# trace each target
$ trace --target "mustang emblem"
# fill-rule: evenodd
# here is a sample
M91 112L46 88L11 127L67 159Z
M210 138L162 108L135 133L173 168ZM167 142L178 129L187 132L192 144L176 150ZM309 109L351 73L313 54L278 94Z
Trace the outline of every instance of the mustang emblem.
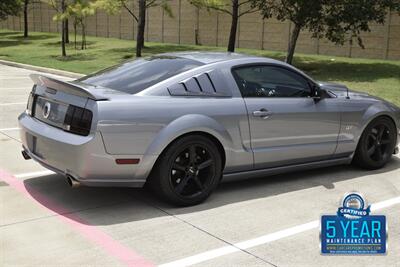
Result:
M43 108L43 116L46 120L49 117L51 109L51 104L48 102L46 102Z

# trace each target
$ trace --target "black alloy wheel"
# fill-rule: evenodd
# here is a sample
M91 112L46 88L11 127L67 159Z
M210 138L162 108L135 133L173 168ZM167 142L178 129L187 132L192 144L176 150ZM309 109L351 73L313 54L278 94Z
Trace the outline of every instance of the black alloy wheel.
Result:
M200 203L206 199L217 186L220 180L222 169L221 155L213 142L207 138L201 135L189 135L181 138L172 143L163 153L159 159L151 179L152 188L162 197L173 204L184 206L194 205Z
M191 145L181 150L175 159L170 169L170 183L176 193L177 194L183 197L193 197L203 192L210 184L215 174L214 166L214 160L207 149L207 148L199 144L191 144Z
M372 160L376 162L380 162L392 154L393 151L388 151L392 142L390 135L390 131L388 127L384 124L380 124L372 129L368 135L367 142L367 156Z
M394 151L396 143L397 137L396 128L393 122L389 118L383 117L379 117L371 122L367 127L361 137L354 159L356 163L360 166L364 168L371 169L375 169L382 168L390 159Z

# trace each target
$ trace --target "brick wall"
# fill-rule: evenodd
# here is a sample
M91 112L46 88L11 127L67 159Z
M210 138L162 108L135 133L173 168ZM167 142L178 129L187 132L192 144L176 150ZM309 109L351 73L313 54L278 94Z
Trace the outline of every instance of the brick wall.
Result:
M195 44L196 32L198 33L198 42L203 45L220 46L226 46L228 41L230 26L230 18L227 14L213 11L209 12L205 9L199 10L183 0L172 0L171 5L174 17L170 17L159 7L151 8L147 14L147 22L145 36L145 41L163 42L185 44ZM370 33L363 34L365 49L359 48L356 42L351 47L348 43L343 46L338 46L326 40L317 40L312 38L309 32L302 32L299 38L296 51L305 53L371 58L400 60L400 15L393 13L387 16L387 23L383 25L372 25ZM236 47L285 51L292 26L289 22L281 22L274 19L263 20L257 12L240 18L238 28ZM87 35L111 37L126 39L134 39L136 35L136 23L125 9L120 14L109 15L101 11L87 19ZM29 13L29 27L30 31L59 32L60 26L51 19L56 12L45 3L36 3ZM0 22L0 28L6 28L16 30L23 30L23 18L11 17L4 21Z

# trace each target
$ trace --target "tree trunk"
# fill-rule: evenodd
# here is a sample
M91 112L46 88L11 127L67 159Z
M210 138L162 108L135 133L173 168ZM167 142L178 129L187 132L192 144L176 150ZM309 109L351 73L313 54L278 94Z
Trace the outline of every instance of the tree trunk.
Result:
M235 48L236 37L238 20L239 16L239 4L238 0L233 0L232 3L232 16L230 33L228 46L227 51L230 52L234 52Z
M65 57L66 57L66 53L65 40L65 35L66 37L65 30L65 20L62 20L62 25L61 40L61 44L62 56ZM61 0L61 8L63 13L64 13L66 8L65 4L65 0Z
M24 0L24 7L23 11L24 19L24 38L27 38L28 36L28 10L29 0Z
M65 38L65 22L66 21L62 20L62 29L61 40L61 44L62 56L65 57L66 57L66 53Z
M87 49L86 48L86 31L84 22L82 21L81 25L82 29L82 35L81 50Z
M287 56L286 59L286 63L291 64L292 64L296 46L299 35L301 29L300 25L295 25L294 29L293 29L292 33L288 46Z
M68 43L69 43L69 23L67 18L65 21L65 42Z
M136 53L136 57L141 57L141 51L144 46L144 36L145 26L146 6L146 0L139 0L139 17L137 35Z
M77 31L76 33L77 29L77 24L75 19L73 24L74 28L74 45L76 51L77 48Z

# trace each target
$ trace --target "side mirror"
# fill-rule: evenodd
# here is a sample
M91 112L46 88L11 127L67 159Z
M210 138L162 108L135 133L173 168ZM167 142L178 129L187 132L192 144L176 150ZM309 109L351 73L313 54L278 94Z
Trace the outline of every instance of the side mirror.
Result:
M313 85L312 92L312 96L311 96L314 100L316 102L320 101L323 97L323 93L321 88L317 85Z

